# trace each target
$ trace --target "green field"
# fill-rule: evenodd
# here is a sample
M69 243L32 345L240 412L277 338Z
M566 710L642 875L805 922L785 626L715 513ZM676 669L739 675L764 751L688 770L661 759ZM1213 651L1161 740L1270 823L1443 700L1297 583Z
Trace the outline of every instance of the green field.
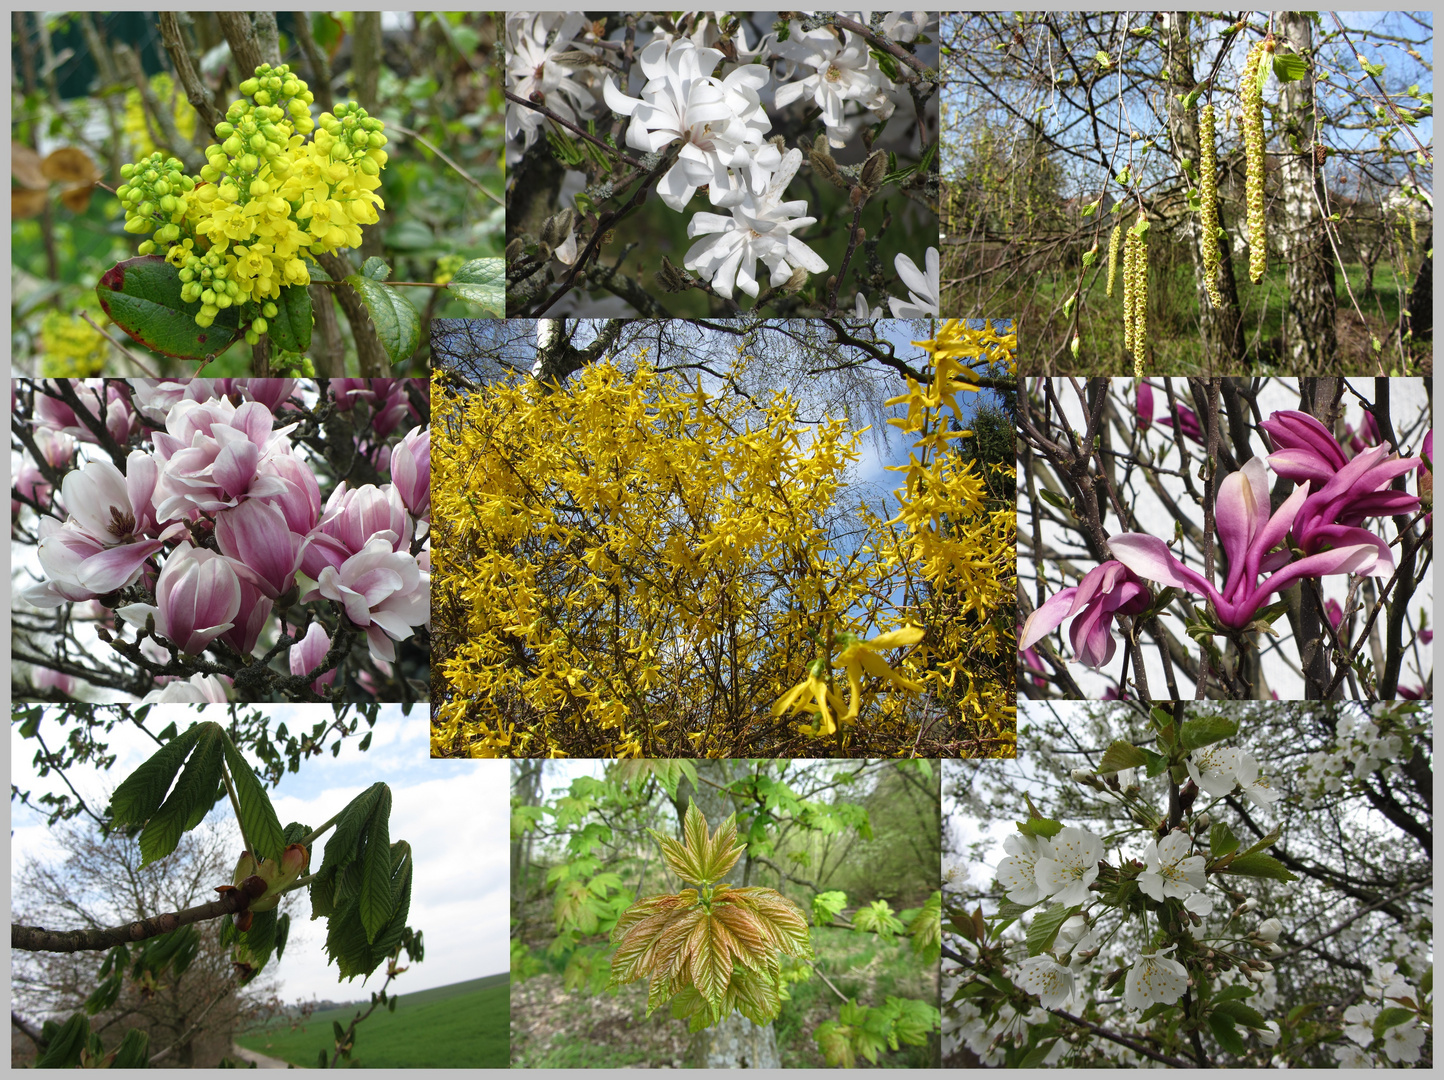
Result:
M509 975L505 973L399 996L394 1014L381 1007L357 1027L351 1064L371 1068L507 1068L509 1061ZM333 1020L347 1028L358 1006L315 1013L293 1029L290 1021L282 1021L236 1036L238 1045L304 1067L316 1067L322 1049L329 1055L334 1048Z

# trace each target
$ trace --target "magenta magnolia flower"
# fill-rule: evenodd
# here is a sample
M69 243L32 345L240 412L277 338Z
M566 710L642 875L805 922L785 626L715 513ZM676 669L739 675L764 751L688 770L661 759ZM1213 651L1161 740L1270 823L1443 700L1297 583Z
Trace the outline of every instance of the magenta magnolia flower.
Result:
M1336 630L1340 627L1343 617L1343 609L1336 599L1331 598L1326 601L1325 610L1328 619L1330 623Z
M195 655L233 626L240 609L241 593L240 581L230 561L223 555L182 542L170 554L160 572L155 589L156 605L132 604L117 609L117 614L129 622L143 627L148 617L154 617L156 634L169 640L187 654Z
M1325 482L1311 481L1309 494L1301 506L1293 523L1292 532L1298 546L1311 555L1327 548L1370 542L1379 549L1381 562L1392 569L1393 559L1387 543L1361 526L1365 518L1412 513L1420 505L1418 496L1405 492L1389 490L1388 486L1394 479L1415 469L1421 463L1419 458L1400 458L1391 454L1387 446L1375 446L1365 450L1339 469Z
M361 551L374 538L385 537L394 551L408 551L415 526L395 484L363 486L350 491L343 480L328 499L318 531L313 534L303 558L302 568L306 575L319 581L324 566L339 567L345 560Z
M425 518L429 514L430 494L430 431L417 426L407 434L391 456L390 467L392 479L406 507L419 518Z
M1240 470L1227 476L1219 486L1215 510L1216 529L1227 559L1228 573L1222 593L1198 572L1181 564L1162 540L1146 534L1130 533L1110 537L1109 544L1116 558L1140 577L1208 597L1224 627L1243 630L1272 596L1300 578L1346 573L1377 574L1392 569L1392 559L1386 544L1362 528L1332 534L1339 543L1334 548L1294 560L1288 547L1279 548L1310 497L1308 489L1299 486L1272 517L1264 462L1254 457ZM1260 574L1269 575L1260 583Z
M1309 414L1294 410L1281 410L1273 413L1268 420L1261 422L1260 426L1267 434L1276 451L1268 457L1269 466L1279 475L1299 483L1310 482L1327 483L1339 469L1344 467L1348 460L1339 444L1324 425Z
M267 502L252 499L218 513L215 520L215 536L221 552L237 561L267 597L275 599L292 587L305 544L305 537L292 532L281 509Z
M1138 384L1136 395L1136 416L1139 429L1145 432L1150 427L1154 413L1154 400L1152 387L1145 380Z
M293 675L304 675L315 669L324 659L331 646L332 641L321 624L313 622L302 639L290 647L288 657L290 670ZM311 682L311 689L318 694L323 694L322 687L334 684L338 672L334 668Z
M392 542L384 534L371 538L358 553L348 558L339 566L326 565L317 576L318 587L302 599L306 601L322 596L341 603L352 624L364 628L373 658L389 661L395 660L393 640L403 640L412 635L413 628L429 620L429 574L422 571L415 556L392 550Z
M285 495L287 489L269 466L272 455L289 453L289 443L283 438L295 425L273 430L273 415L264 405L251 400L236 408L226 399L200 402L184 399L175 404L166 417L167 432L156 432L153 437L157 455L164 461L163 474L156 489L157 514L163 521L193 515L196 511L212 512L236 505L243 499Z
M1070 636L1077 660L1089 667L1101 668L1111 660L1116 650L1116 643L1110 630L1114 615L1134 615L1146 610L1151 600L1149 592L1121 562L1110 560L1097 567L1082 578L1078 586L1068 587L1051 597L1033 612L1023 626L1018 644L1019 650L1026 650L1060 625L1067 617L1078 616L1070 628Z

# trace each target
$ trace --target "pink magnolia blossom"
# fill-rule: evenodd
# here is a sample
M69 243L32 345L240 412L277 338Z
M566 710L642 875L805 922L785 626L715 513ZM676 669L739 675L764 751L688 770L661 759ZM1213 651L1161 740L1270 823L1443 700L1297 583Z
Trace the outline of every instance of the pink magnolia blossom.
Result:
M247 572L245 567L233 561L232 566L237 572L240 591L240 600L236 624L220 636L220 640L231 646L237 653L244 657L251 656L270 619L274 602L265 594L252 573Z
M204 402L180 401L167 413L166 432L156 432L152 439L165 467L156 491L157 515L166 521L200 512L213 512L233 506L245 498L259 498L285 494L285 487L269 467L272 457L290 452L286 436L294 425L273 431L273 415L264 405L250 400L237 408L224 399Z
M312 622L302 640L289 647L288 656L291 674L298 676L306 675L322 663L333 641L320 623ZM312 681L311 688L318 695L323 693L322 687L334 684L338 672L333 668Z
M1142 533L1119 534L1108 539L1115 557L1140 577L1207 597L1212 602L1222 624L1232 629L1246 628L1269 597L1301 578L1346 573L1373 574L1386 572L1393 564L1386 544L1363 529L1341 536L1342 545L1295 560L1287 547L1280 548L1310 494L1299 486L1274 515L1269 515L1270 501L1263 461L1254 457L1240 470L1225 477L1218 490L1215 509L1216 530L1227 558L1228 574L1222 593L1197 571L1183 565L1161 539ZM1259 583L1260 574L1270 575Z
M1330 623L1336 630L1340 627L1343 617L1343 610L1337 599L1329 598L1325 604L1325 612Z
M142 699L142 703L225 703L228 699L227 691L233 681L227 676L206 675L197 673L186 680L174 679L149 693Z
M1147 609L1151 600L1149 592L1122 562L1109 560L1083 576L1078 586L1065 588L1045 602L1031 614L1022 629L1018 647L1024 651L1058 627L1066 618L1078 616L1069 630L1077 660L1090 667L1101 668L1111 660L1117 647L1110 629L1114 615L1137 615Z
M406 551L410 547L414 525L397 488L391 484L381 486L367 485L351 490L342 481L329 498L317 532L313 533L303 559L302 570L317 581L324 566L337 567L348 558L358 553L374 538L385 537L394 551Z
M391 541L381 535L367 542L361 551L345 560L339 567L328 565L320 571L317 588L303 598L308 601L319 595L340 603L352 624L365 629L372 656L382 660L395 661L393 640L403 640L410 636L414 627L425 623L430 617L429 595L430 575L422 572L415 558L408 553L393 550Z
M185 653L195 656L234 625L241 604L241 584L232 562L223 555L182 542L170 554L160 572L155 589L156 605L130 604L118 609L117 613L128 622L143 627L148 617L154 617L156 634L172 642Z
M268 598L275 599L293 587L306 542L305 537L292 532L281 509L267 502L252 499L218 513L215 519L215 536L220 550L240 564Z
M391 456L391 473L393 482L407 508L418 518L429 517L430 495L430 428L415 427L407 434Z
M1175 403L1179 419L1179 433L1199 445L1205 445L1205 435L1197 416L1191 409L1180 403ZM1165 410L1157 419L1160 424L1170 427L1174 426L1173 416L1169 410Z
M108 434L120 445L124 446L139 427L140 421L128 399L123 385L107 384L102 379L64 380L75 393L81 405L91 416L104 422ZM34 397L34 414L36 425L63 432L80 441L95 444L99 442L98 437L67 403L57 396L59 390L56 382L48 381L37 386Z
M1136 393L1136 417L1139 430L1146 431L1151 425L1154 414L1154 399L1152 387L1145 381L1141 381L1138 385Z
M1394 479L1411 471L1419 465L1420 458L1400 458L1390 453L1388 446L1374 446L1363 451L1324 482L1310 481L1310 493L1299 509L1291 530L1295 541L1307 554L1315 554L1327 548L1371 542L1379 549L1381 562L1391 569L1393 565L1392 555L1385 541L1359 526L1367 518L1411 513L1419 507L1419 497L1405 492L1387 490Z

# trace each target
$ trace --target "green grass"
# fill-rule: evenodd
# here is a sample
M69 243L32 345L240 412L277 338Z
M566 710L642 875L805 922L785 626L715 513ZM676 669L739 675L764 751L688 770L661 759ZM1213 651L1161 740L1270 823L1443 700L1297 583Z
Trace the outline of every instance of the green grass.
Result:
M367 1068L506 1068L509 1055L509 975L505 973L399 996L394 1014L383 1006L357 1027L352 1063ZM320 1052L334 1050L333 1020L347 1028L358 1006L316 1012L293 1029L290 1021L280 1021L236 1037L240 1046L304 1067L316 1067Z

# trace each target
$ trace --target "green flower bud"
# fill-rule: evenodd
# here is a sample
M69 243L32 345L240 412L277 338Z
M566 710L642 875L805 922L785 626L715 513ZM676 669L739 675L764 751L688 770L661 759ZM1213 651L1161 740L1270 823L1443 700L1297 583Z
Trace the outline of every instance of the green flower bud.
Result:
M253 96L259 88L259 82L255 77L242 81L238 89L241 94L248 97Z
M275 303L267 301L262 307L262 311L266 318L274 318L278 313L278 309Z
M252 329L258 334L265 334L268 328L268 324L265 318L257 317L252 321Z

